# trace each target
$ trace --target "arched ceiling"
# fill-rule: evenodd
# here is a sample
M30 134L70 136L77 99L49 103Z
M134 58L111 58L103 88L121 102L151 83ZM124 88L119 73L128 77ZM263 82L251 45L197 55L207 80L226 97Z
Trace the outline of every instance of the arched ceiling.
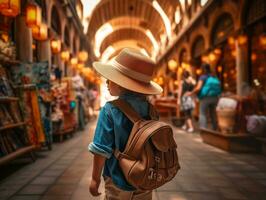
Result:
M138 47L145 49L149 55L153 55L156 50L160 45L162 36L169 37L169 29L167 33L167 27L165 21L154 4L157 3L165 14L170 22L170 30L173 23L176 9L179 4L179 0L156 0L158 1L150 0L101 0L90 15L87 36L88 36L95 54L99 59L107 48L121 41L134 40ZM96 41L95 36L106 23L113 28L108 34ZM129 43L123 42L123 45L131 47L133 43ZM122 48L120 44L118 49L114 49L117 51ZM98 51L95 50L97 45ZM95 52L99 52L97 56Z
M126 27L115 30L115 31L111 34L107 36L105 40L102 43L101 47L100 52L103 52L110 44L115 43L119 41L127 40L132 39L130 40L135 40L138 45L139 46L143 48L144 48L150 52L152 51L152 44L148 37L140 30L127 27Z

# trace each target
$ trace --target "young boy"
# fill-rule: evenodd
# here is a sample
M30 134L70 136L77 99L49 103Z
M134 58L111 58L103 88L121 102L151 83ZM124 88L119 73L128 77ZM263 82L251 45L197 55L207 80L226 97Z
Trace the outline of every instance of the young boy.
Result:
M101 194L98 190L101 180L102 169L105 183L105 199L120 200L127 200L131 199L142 200L152 200L152 191L139 191L127 182L119 166L119 164L113 153L114 149L118 149L122 152L124 149L133 125L131 121L116 107L110 103L108 101L101 110L97 124L93 141L88 148L94 154L92 175L92 179L90 185L90 191L93 196L97 196ZM140 116L146 119L150 119L149 112L149 104L146 98L147 95L158 94L162 93L162 88L157 84L151 81L155 66L154 62L147 57L132 49L123 49L115 59L109 63L106 64L98 62L93 63L93 67L104 77L107 79L108 90L112 96L117 96L129 103Z

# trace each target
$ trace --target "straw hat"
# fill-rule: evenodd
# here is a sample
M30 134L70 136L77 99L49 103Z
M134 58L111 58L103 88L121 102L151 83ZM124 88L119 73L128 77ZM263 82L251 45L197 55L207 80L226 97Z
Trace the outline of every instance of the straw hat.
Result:
M96 70L100 74L107 79L119 85L120 86L129 90L144 94L159 94L163 91L161 87L156 83L152 81L153 72L156 66L154 62L146 56L135 50L127 48L125 48L117 55L115 59L107 63L95 62L94 61L93 66Z

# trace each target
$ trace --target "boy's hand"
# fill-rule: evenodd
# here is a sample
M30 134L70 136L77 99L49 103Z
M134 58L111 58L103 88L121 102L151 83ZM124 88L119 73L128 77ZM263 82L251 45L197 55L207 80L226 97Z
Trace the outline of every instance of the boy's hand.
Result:
M102 194L98 192L98 190L101 180L95 181L97 180L92 179L90 185L89 189L91 194L94 196L98 196Z

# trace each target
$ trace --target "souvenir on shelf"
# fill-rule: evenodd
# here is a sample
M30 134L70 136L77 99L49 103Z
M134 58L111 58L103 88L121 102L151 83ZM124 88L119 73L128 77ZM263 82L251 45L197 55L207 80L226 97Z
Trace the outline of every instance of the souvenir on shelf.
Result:
M71 132L75 130L77 124L76 115L76 109L75 105L76 105L74 90L72 87L72 79L70 78L63 78L60 83L57 81L53 82L53 85L51 89L52 92L51 92L53 100L52 102L53 106L52 112L53 130L53 134L58 134L60 135ZM63 113L63 116L60 114Z
M20 99L16 97L17 95L7 75L6 70L1 64L0 67L0 165L1 165L23 154L30 152L32 156L32 152L35 148L35 145L32 145L29 141L29 137L27 130L27 123L25 122L23 114L19 100Z

